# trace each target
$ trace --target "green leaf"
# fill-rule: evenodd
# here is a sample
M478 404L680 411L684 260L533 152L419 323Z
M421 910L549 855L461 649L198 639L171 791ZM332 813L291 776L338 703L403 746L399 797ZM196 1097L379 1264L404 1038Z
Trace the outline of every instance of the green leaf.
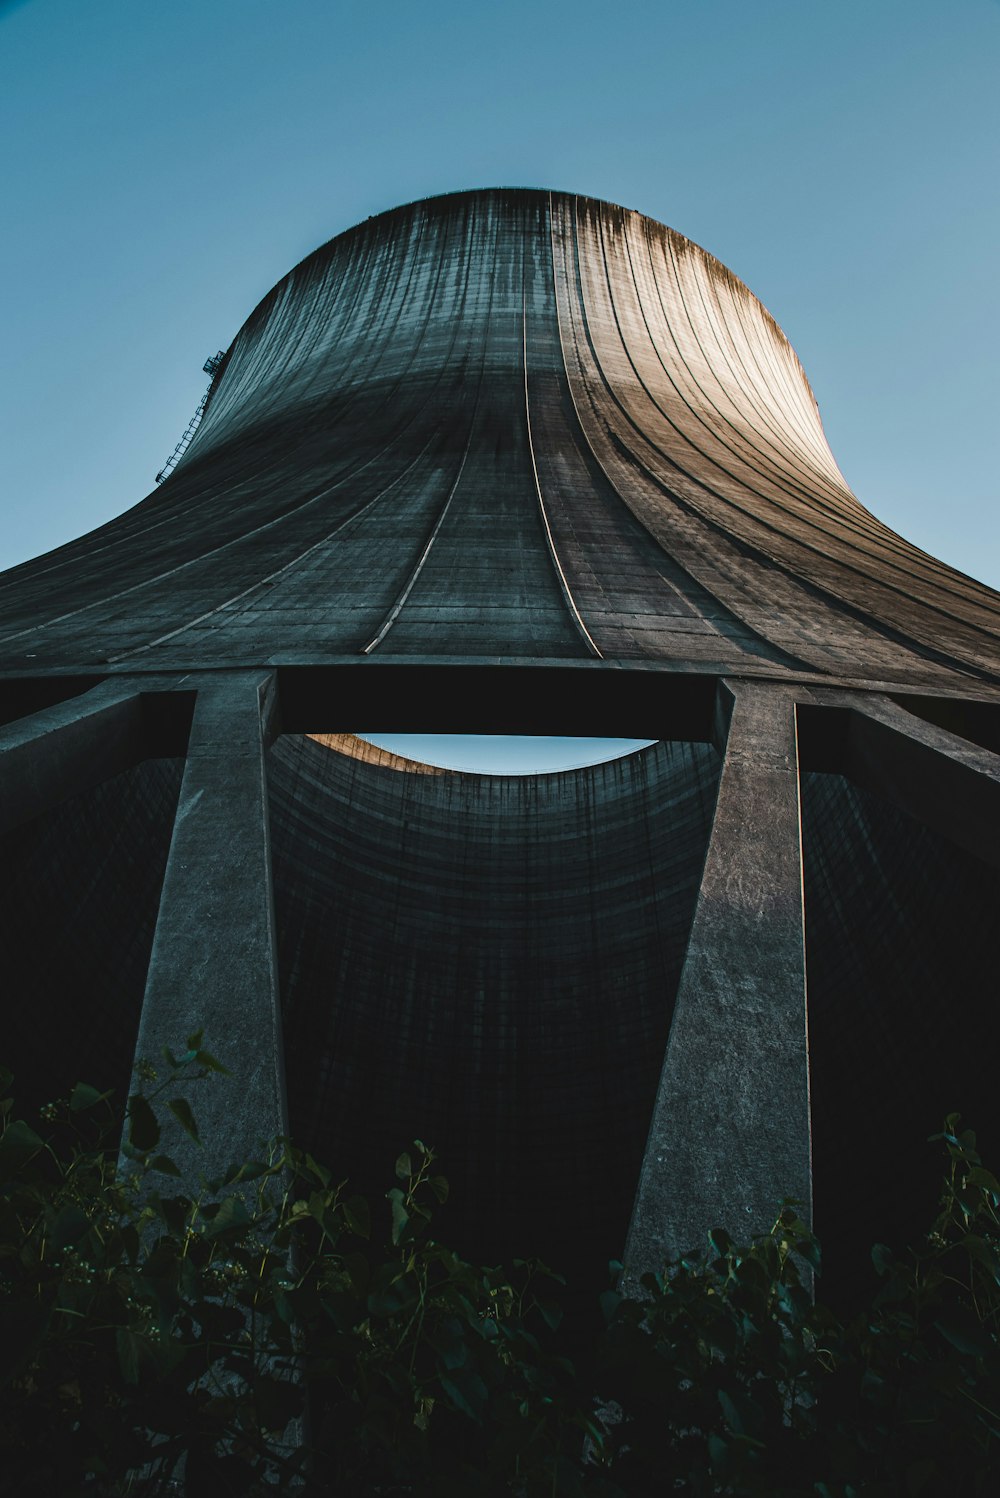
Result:
M0 1182L14 1177L33 1156L44 1149L44 1141L22 1120L16 1120L7 1126L0 1138Z
M710 1245L719 1257L724 1257L733 1250L733 1242L729 1234L720 1227L714 1227L709 1232L708 1236Z
M194 1058L197 1064L212 1072L229 1076L231 1071L212 1054L200 1048L196 1053Z
M201 1145L197 1125L191 1107L185 1098L178 1097L168 1101L168 1109L181 1125L184 1130L195 1143Z
M879 1275L883 1276L892 1270L894 1263L894 1257L890 1248L883 1244L877 1243L871 1248L871 1257L874 1268Z
M319 1180L324 1187L328 1187L332 1178L330 1171L318 1163L312 1155L307 1152L304 1157L305 1166L307 1171Z
M141 1153L145 1154L155 1148L160 1138L160 1126L153 1110L146 1098L140 1094L134 1094L129 1100L128 1108L129 1130L128 1138L131 1145Z
M126 1383L136 1385L139 1380L139 1362L140 1342L135 1333L125 1327L117 1327L116 1332L116 1344L120 1369Z
M600 1308L605 1321L610 1322L613 1318L623 1298L617 1291L611 1289L602 1293L599 1298Z
M177 1164L169 1157L159 1153L148 1162L148 1169L154 1171L176 1177L180 1177L182 1173Z
M466 1364L469 1360L470 1350L461 1321L452 1317L443 1324L429 1340L436 1353L439 1372L452 1373Z
M230 1196L222 1202L213 1216L206 1230L206 1236L215 1237L234 1228L244 1228L249 1225L250 1219L246 1205L240 1196Z
M741 1416L732 1399L725 1391L720 1389L716 1392L727 1427L733 1434L741 1435L745 1432Z
M403 1192L398 1188L392 1188L387 1194L387 1198L390 1202L392 1218L391 1233L391 1240L394 1245L398 1246L409 1223L410 1219L404 1204L405 1200Z
M370 1210L367 1201L361 1197L353 1197L343 1203L343 1215L349 1229L357 1236L367 1240L370 1236L371 1227L370 1220Z
M395 1174L398 1179L403 1180L408 1180L413 1174L413 1169L411 1157L408 1152L403 1152L398 1157L395 1163Z
M707 1442L710 1461L713 1469L725 1468L728 1458L728 1447L726 1442L714 1432L708 1434Z
M455 1408L465 1414L477 1423L481 1423L481 1415L488 1398L488 1391L481 1377L470 1369L456 1369L451 1375L439 1374L439 1382Z
M980 1322L970 1312L957 1308L950 1308L933 1323L950 1344L963 1354L979 1357L987 1355L995 1349L996 1343L985 1331Z
M795 1250L816 1273L820 1273L822 1265L820 1241L810 1234L801 1238L795 1245Z
M111 1096L110 1092L99 1092L96 1088L79 1081L74 1087L70 1095L69 1104L71 1112L83 1111L92 1107Z

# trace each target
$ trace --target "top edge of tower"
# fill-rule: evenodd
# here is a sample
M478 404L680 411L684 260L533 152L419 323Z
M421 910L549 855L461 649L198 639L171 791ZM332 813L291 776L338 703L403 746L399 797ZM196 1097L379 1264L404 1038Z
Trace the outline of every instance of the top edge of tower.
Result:
M229 347L288 282L313 263L321 263L326 256L355 237L403 220L416 211L439 208L446 212L464 200L470 204L477 200L537 201L549 205L555 202L587 207L615 215L631 216L665 235L680 255L692 255L700 259L716 281L738 297L749 299L796 365L818 415L818 403L800 359L777 319L751 288L711 251L673 227L642 211L594 195L566 190L519 185L495 185L457 189L413 199L378 211L336 233L304 256L272 285L245 320Z

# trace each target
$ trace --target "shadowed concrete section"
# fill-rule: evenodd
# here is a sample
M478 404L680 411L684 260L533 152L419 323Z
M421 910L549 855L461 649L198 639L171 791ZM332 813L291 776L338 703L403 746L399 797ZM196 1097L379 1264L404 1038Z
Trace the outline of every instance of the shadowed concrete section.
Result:
M534 1255L603 1285L606 1263L621 1251L710 828L719 760L709 744L662 744L581 770L542 775L408 774L364 754L333 753L307 738L281 736L269 758L280 972L292 1135L363 1189L384 1193L386 1166L415 1135L434 1145L453 1190L439 1232L480 1259Z
M779 688L728 682L721 689L723 715L728 703L730 718L716 811L624 1257L631 1280L704 1243L705 1232L716 1223L743 1237L769 1228L784 1195L799 1198L807 1216L811 1197L809 1096L798 778L794 696Z
M996 868L1000 863L1000 755L920 718L881 694L825 693L818 714L846 718L842 724L816 722L808 705L802 709L811 739L828 744L840 741L838 760L856 784L889 799L906 812Z
M207 1047L232 1071L232 1078L217 1079L193 1100L206 1145L191 1162L211 1177L263 1141L287 1132L275 945L268 807L264 755L275 705L274 675L259 671L219 675L199 690L151 954L136 1054L157 1061L164 1046L181 1051L188 1035L204 1026Z
M3 1014L0 1029L0 1051L16 1077L18 1107L30 1118L34 1108L66 1094L82 1079L121 1098L128 1094L135 1040L183 764L178 755L145 757L109 778L101 742L97 754L80 761L80 785L32 818L0 833L0 950L3 960Z
M110 780L144 759L183 754L193 694L173 679L108 679L84 692L0 726L0 834L28 822L63 801Z
M0 728L0 833L28 821L69 796L111 778L134 763L142 756L142 721L140 697L133 683L113 680L103 683L82 695Z

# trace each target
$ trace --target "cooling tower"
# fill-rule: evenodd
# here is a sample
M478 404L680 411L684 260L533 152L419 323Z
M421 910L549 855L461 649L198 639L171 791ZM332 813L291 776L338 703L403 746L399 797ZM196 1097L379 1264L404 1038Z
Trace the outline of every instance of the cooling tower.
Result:
M855 1262L863 1241L908 1230L929 1134L953 1108L997 1141L993 1085L1000 681L1000 596L912 546L873 518L839 474L802 367L772 316L727 268L683 236L635 212L568 194L496 189L435 198L377 216L328 242L283 278L252 313L217 366L194 438L161 484L123 516L0 579L2 918L10 994L5 1044L26 1083L54 1091L81 1077L126 1089L131 1061L200 1028L234 1073L196 1101L219 1160L285 1129L369 1190L383 1189L396 1152L416 1135L435 1144L452 1185L450 1232L471 1253L541 1253L594 1282L609 1256L643 1269L696 1242L717 1221L739 1234L766 1227L783 1196L811 1201L834 1268ZM628 758L562 774L504 777L444 772L375 750L354 733L383 730L632 735L656 742Z

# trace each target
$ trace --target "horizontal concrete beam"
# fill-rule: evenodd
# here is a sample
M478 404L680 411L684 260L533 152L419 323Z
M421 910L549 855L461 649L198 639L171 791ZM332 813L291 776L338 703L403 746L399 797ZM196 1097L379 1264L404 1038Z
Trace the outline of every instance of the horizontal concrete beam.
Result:
M353 665L280 668L282 732L326 733L357 730L582 735L606 735L667 740L707 741L711 735L717 677L700 674L677 674L668 678L649 670L592 669L593 661L561 665L514 664L502 661L476 665L390 662L360 657Z

